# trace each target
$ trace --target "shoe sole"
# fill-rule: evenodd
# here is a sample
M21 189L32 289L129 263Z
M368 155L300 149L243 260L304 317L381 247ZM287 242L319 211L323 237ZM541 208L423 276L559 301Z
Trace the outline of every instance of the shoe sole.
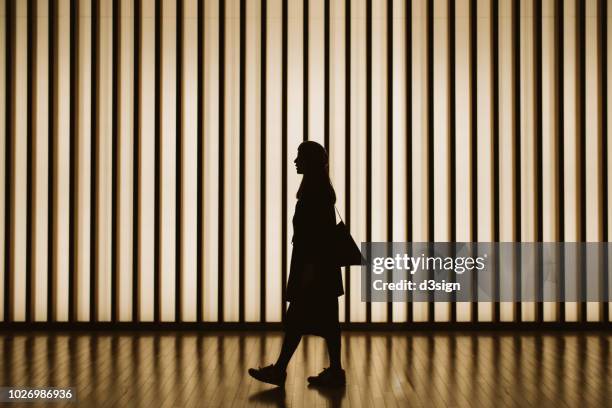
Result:
M282 382L273 382L263 378L258 377L256 373L255 375L250 369L248 372L251 377L261 382L269 384L278 386L279 387L283 387L284 385L284 381Z

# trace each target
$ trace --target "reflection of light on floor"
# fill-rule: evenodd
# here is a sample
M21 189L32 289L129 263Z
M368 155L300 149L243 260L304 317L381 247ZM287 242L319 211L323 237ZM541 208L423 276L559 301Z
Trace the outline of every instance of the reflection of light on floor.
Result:
M97 334L32 334L0 336L0 383L4 385L74 387L79 404L90 405L95 401L113 406L197 406L243 406L255 403L264 406L450 406L492 406L503 399L513 406L566 404L570 406L603 406L608 401L611 378L609 350L612 336L603 333L577 334L476 334L440 333L428 335L415 335L398 332L347 332L343 334L342 356L347 375L347 388L339 390L314 389L307 387L306 377L317 373L328 365L324 340L316 337L305 337L289 366L286 386L284 390L254 381L247 374L247 368L274 363L283 337L280 332L243 334L232 332L212 334L172 333L112 334L101 332Z

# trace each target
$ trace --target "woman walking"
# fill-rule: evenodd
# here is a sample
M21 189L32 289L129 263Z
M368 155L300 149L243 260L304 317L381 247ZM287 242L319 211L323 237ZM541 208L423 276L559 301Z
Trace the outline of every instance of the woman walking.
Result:
M331 252L333 248L331 240L336 223L335 218L335 207L336 196L329 177L327 151L319 144L312 141L305 141L298 148L298 155L294 162L298 174L303 174L303 178L297 193L297 202L293 219L293 246L290 270L286 293L286 299L290 304L286 314L283 345L276 363L265 367L249 369L249 374L257 380L283 387L286 377L286 368L303 335L308 334L318 335L325 339L329 356L330 366L316 376L308 377L308 382L313 385L328 386L344 386L346 381L340 358L341 348L340 327L338 317L338 297L344 294L340 268L332 262Z

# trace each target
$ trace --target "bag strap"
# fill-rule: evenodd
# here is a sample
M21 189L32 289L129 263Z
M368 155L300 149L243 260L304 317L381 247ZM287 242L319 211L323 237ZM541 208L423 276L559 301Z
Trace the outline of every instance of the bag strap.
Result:
M343 221L343 220L335 204L334 206L335 210L339 217L341 221L342 223Z

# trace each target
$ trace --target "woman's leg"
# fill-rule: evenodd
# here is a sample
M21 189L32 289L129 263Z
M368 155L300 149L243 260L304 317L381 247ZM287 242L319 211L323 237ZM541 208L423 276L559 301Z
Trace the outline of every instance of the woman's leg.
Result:
M341 369L341 341L340 330L338 326L338 329L333 331L324 337L325 339L328 351L330 363L330 367L334 369Z
M274 366L284 372L285 371L292 356L294 352L298 346L302 336L298 332L292 331L286 331L284 337L282 347L277 361Z

